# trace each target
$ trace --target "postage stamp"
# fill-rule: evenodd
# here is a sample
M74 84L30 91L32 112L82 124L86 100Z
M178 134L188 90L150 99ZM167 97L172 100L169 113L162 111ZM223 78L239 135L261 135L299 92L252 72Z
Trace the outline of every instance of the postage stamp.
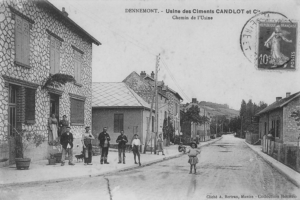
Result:
M247 21L242 29L240 37L240 43L241 49L244 55L257 69L262 70L287 70L292 71L296 69L297 53L297 47L298 43L297 39L298 31L298 21L290 20L288 17L281 13L269 11L265 11L257 14L251 18Z
M260 69L295 69L296 59L297 30L298 24L297 22L271 22L265 21L267 22L259 22L258 29L258 50L257 48L258 53L257 66Z

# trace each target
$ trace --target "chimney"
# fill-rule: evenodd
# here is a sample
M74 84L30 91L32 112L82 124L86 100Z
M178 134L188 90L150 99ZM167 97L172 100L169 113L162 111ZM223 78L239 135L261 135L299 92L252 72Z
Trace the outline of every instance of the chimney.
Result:
M197 100L197 98L192 98L192 103L198 103Z
M276 97L276 102L281 100L283 98L281 97Z
M62 10L62 14L66 17L68 17L68 13L65 11L65 7L63 7Z
M291 93L289 92L287 92L286 95L286 97L289 97Z
M153 71L151 72L151 76L154 80L155 76L154 78L155 75Z
M140 75L143 79L146 75L145 71L141 71Z

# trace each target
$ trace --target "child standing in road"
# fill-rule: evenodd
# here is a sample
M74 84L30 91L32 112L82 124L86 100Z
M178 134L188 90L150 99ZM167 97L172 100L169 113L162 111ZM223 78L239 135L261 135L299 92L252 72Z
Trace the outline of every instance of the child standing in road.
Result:
M188 163L190 163L190 172L189 174L193 173L192 172L193 166L194 168L194 172L196 175L196 164L198 163L198 159L197 155L200 154L201 151L199 149L195 149L197 148L197 144L193 142L189 145L192 147L187 149L186 148L185 153L188 153L189 158Z

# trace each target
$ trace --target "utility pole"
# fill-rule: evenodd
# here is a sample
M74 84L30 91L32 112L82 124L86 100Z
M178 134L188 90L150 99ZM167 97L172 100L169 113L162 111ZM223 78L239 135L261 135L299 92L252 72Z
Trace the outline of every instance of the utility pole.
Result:
M153 107L154 99L156 92L156 80L155 83L155 90L153 90L152 100L151 103L151 107L149 116L149 120L147 122L147 132L146 136L144 149L144 153L146 153L147 144L149 139L150 131L150 125L152 118ZM157 70L159 62L159 58L160 54L157 56L156 57L156 70ZM152 132L151 134L151 144L152 142ZM152 147L151 149L151 154L152 152ZM157 113L157 110L156 111Z
M243 134L242 125L243 116L241 116L241 134L240 136L241 138Z
M205 143L206 133L206 122L205 109L204 110L204 136L203 140Z
M157 83L158 71L160 56L160 54L159 54L157 59L158 59L156 63L155 76L155 98L156 96L155 101L155 115L156 113L155 121L156 121L155 125L156 125L154 145L154 154L156 154L157 149L157 145L158 129L159 125L158 120L158 116L159 112L158 107L158 96Z

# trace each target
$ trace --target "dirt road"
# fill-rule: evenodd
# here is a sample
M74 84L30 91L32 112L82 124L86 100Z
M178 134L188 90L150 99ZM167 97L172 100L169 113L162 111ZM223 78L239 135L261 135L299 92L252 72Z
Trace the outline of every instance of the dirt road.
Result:
M139 199L237 199L300 199L299 189L266 163L244 144L243 140L235 138L231 135L225 135L221 140L209 146L202 148L202 152L199 158L200 162L197 166L197 174L189 174L189 167L187 154L181 157L138 169L103 177L97 177L57 183L37 185L20 186L5 188L0 188L1 192L0 199L20 199L24 200L55 199L81 200L106 199L128 199L132 200Z

